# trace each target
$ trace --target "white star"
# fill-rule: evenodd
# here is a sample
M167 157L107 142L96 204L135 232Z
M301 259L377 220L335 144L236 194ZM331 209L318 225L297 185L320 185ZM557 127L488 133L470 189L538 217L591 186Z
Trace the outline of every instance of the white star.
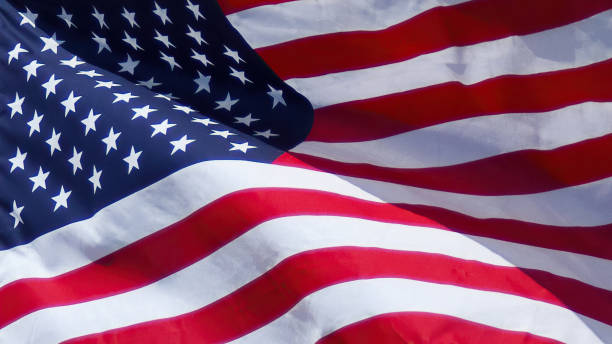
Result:
M96 81L97 85L93 87L96 88L102 87L110 89L113 87L120 86L122 85L117 84L112 81L103 82L99 81Z
M52 200L56 203L54 208L54 212L58 210L61 207L68 208L67 201L71 193L71 191L65 192L63 186L61 186L61 188L60 193L56 196L52 197Z
M267 139L271 138L269 137L275 137L280 135L272 133L270 129L269 129L265 131L255 131L254 137L255 136L261 136L266 138Z
M51 172L44 172L42 168L43 167L39 167L39 171L37 175L29 178L33 183L33 185L32 192L33 192L38 188L46 189L46 180Z
M252 83L252 81L247 78L246 77L244 72L242 71L238 71L231 67L230 66L231 71L230 75L236 78L241 81L243 85L247 83L245 82L249 82Z
M84 152L78 152L74 146L73 149L73 155L68 161L73 167L73 175L75 175L77 170L82 170L81 160L82 154Z
M39 187L46 190L46 180L51 172L44 172L42 168L43 167L39 167L39 171L37 175L29 178L34 184L33 185L32 192L34 192Z
M106 154L107 156L111 149L113 149L117 150L117 147L116 142L118 138L121 134L121 132L115 133L113 127L111 127L109 133L109 134L106 138L102 139L102 142L106 144Z
M127 72L132 75L134 75L135 69L141 61L137 60L132 60L131 56L127 53L127 59L125 62L121 62L117 63L122 67L119 71L120 72Z
M158 111L156 110L158 109L153 109L148 105L145 106L140 108L134 108L131 110L135 113L131 120L133 120L137 118L142 117L146 119L148 119L148 115L152 112Z
M56 92L56 86L64 79L55 79L55 74L53 74L50 78L46 83L42 84L42 86L46 91L46 99L48 98L49 94L53 93L54 95Z
M73 92L72 90L69 96L66 100L62 101L61 103L65 108L65 118L70 112L74 112L76 111L75 106L76 102L80 100L83 96L79 96L75 97Z
M150 126L155 129L154 130L151 136L152 137L159 133L166 135L168 129L175 126L177 124L170 123L169 124L167 119L164 120L164 121L158 124L154 124Z
M97 21L98 19L99 24L101 29L105 28L103 27L109 28L107 24L105 23L104 18L104 14L101 13L93 6L94 11L92 14Z
M247 125L245 126L250 126L251 123L260 120L257 118L252 118L252 116L249 112L249 114L243 117L234 117L236 121L233 123L239 123Z
M143 151L135 152L133 145L131 148L130 155L122 160L128 164L128 176L131 172L132 168L140 169L139 168L138 159Z
M202 37L202 35L200 31L196 31L194 30L188 25L189 32L185 33L187 34L187 36L191 37L200 45L203 43L207 44L207 43Z
M199 17L202 17L203 19L207 19L202 15L202 13L200 12L199 5L196 5L192 4L190 0L187 0L187 4L189 5L185 6L192 12L194 16L196 21L200 20L199 19Z
M208 118L204 118L200 119L201 118L194 118L196 117L192 118L192 122L197 123L199 123L205 126L213 125L218 123L213 121Z
M55 33L50 37L40 37L40 38L44 43L44 45L41 51L42 52L49 50L56 54L57 54L57 48L65 41L60 41L56 39L56 35Z
M131 37L125 30L124 33L124 38L121 40L123 41L129 45L135 50L143 50L138 44L136 38Z
M214 66L214 64L208 60L205 54L201 54L194 50L194 49L190 50L192 51L194 55L191 56L192 58L201 62L205 67L209 65L209 64Z
M154 38L154 39L159 41L167 47L165 48L175 47L175 45L170 42L168 36L160 34L157 30L155 30L156 34L156 35Z
M90 130L96 131L96 126L95 124L97 120L101 115L102 114L94 114L94 113L93 109L91 109L87 118L82 120L81 123L85 124L85 132L84 136L88 136L87 135Z
M22 68L27 72L27 77L26 79L28 82L31 76L37 77L37 69L44 65L45 64L40 64L36 61L38 60L33 60L32 62Z
M161 19L163 25L167 24L166 23L166 21L170 22L172 25L172 21L170 19L167 14L167 9L162 8L155 2L154 1L155 7L156 9L152 12L155 14Z
M33 119L26 123L30 127L29 138L35 132L39 132L40 134L40 124L44 116L43 114L39 116L36 110L35 111L33 117Z
M191 114L189 113L194 112L196 111L190 108L191 107L185 106L173 105L173 109L176 110L181 111L187 114Z
M248 150L249 149L258 148L255 146L250 146L247 142L240 144L233 143L229 142L232 146L233 147L228 150L231 151L235 151L237 150L242 152L246 154Z
M106 38L100 37L94 32L92 32L93 36L92 38L98 45L98 51L97 53L99 54L105 49L109 51L110 52L112 52L111 49L106 40Z
M173 105L173 110L182 111L187 114L189 115L191 113L196 111L188 106L180 105Z
M116 97L114 101L112 102L113 104L118 102L122 101L126 103L129 103L131 99L138 98L138 96L134 96L129 92L127 93L114 93L112 94Z
M135 19L135 12L129 12L124 6L123 11L121 14L129 23L132 28L135 26L138 27L140 27L137 23Z
M10 164L11 162L11 166L10 173L11 173L17 168L24 170L24 162L27 156L27 152L25 153L21 153L19 147L17 147L17 151L15 157L9 159Z
M77 27L72 21L72 19L73 15L66 12L67 11L63 8L65 7L61 7L61 13L56 16L65 21L69 29L73 26L76 28Z
M61 148L59 144L59 140L61 136L61 132L56 133L54 127L52 130L52 137L47 140L46 142L50 147L50 152L51 156L52 156L55 150L61 151Z
M21 48L21 43L19 43L14 47L15 48L8 53L9 56L8 60L8 64L10 64L13 59L18 60L19 60L19 54L22 53L29 52L25 49Z
M227 130L223 131L213 130L213 132L209 135L214 136L219 136L224 138L226 139L230 136L235 135L237 134L232 133Z
M171 70L173 71L175 66L181 69L183 68L176 62L174 57L166 55L164 52L160 52L162 56L161 55L161 59L169 63Z
M12 210L13 211L9 213L10 216L14 218L14 230L20 223L24 225L21 215L22 210L23 212L24 206L18 207L15 200L14 202L13 200Z
M74 69L75 68L79 65L86 63L78 60L77 56L73 56L73 58L69 60L60 60L60 64L63 65L68 66Z
M209 94L210 92L210 82L211 78L212 77L203 75L202 73L198 71L198 78L193 80L197 85L197 89L195 92L195 94L203 90L206 90Z
M185 152L186 152L186 146L191 143L195 141L195 140L187 138L187 135L184 135L181 139L173 141L170 141L170 143L173 147L171 154L172 155L179 150Z
M101 186L100 179L102 172L102 170L99 171L98 172L94 164L93 169L92 175L88 180L92 183L93 189L93 193L95 194L97 189L101 189L102 188Z
M147 81L138 81L137 85L147 87L145 88L151 89L154 87L161 85L163 84L161 83L157 83L154 81L154 77L152 77Z
M273 98L273 103L272 108L275 108L278 103L280 103L285 106L286 106L285 100L284 100L283 96L283 92L282 90L278 90L274 88L270 85L268 85L270 91L266 93Z
M37 188L41 187L42 189L46 189L46 180L49 175L49 172L44 172L41 166L39 169L38 175L28 178L34 183L33 185L32 192L34 192Z
M20 25L21 26L25 24L29 24L34 28L36 27L35 22L38 16L38 14L31 12L28 7L26 7L26 11L25 13L21 12L17 12L22 18Z
M164 94L159 94L159 93L154 96L154 97L164 99L168 101L170 101L178 99L178 98L173 96L172 93Z
M240 99L231 99L230 95L229 91L225 99L220 101L216 101L217 105L216 109L214 110L220 109L224 109L228 111L231 111L231 107L236 104L239 100Z
M24 102L25 98L25 97L20 98L17 92L16 95L14 102L7 104L11 109L11 114L10 116L12 119L16 112L18 114L23 114L22 106Z
M232 50L228 47L224 45L225 50L224 55L225 55L231 58L237 63L244 62L244 60L239 56L237 51L234 51Z
M81 71L76 73L79 75L84 75L89 77L92 78L100 76L102 76L103 75L98 73L94 70L91 70L87 71Z

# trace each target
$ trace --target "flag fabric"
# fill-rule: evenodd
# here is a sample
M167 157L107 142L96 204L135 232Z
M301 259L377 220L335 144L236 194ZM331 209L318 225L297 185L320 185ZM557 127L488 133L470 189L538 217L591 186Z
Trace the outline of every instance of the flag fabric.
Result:
M73 1L0 0L0 343L314 343L612 343L612 92L608 85L612 71L612 3L608 0L416 0L365 0Z

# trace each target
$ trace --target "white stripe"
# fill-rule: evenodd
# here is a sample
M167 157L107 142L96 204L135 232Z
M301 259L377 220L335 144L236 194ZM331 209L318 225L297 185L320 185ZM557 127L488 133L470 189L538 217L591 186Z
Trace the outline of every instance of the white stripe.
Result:
M37 277L51 277L77 268L102 257L184 218L198 209L223 196L240 190L252 188L277 187L313 189L321 189L373 201L381 201L374 196L369 194L333 175L313 172L305 170L245 161L205 161L185 168L103 209L89 219L74 223L48 233L38 238L31 243L0 252L0 287L18 278Z
M339 32L380 30L399 23L437 6L448 6L468 1L466 0L424 0L416 1L394 0L302 0L272 5L262 6L235 13L227 16L230 22L253 48L259 48L310 36Z
M506 330L527 332L571 344L578 343L591 344L609 342L612 338L612 333L606 325L574 314L563 308L511 295L467 289L454 286L399 279L376 279L350 282L337 285L319 291L303 300L285 315L257 331L231 343L312 343L324 336L342 327L373 316L394 312L425 312L447 315Z
M347 181L365 190L390 203L403 203L428 205L447 209L479 218L496 218L509 219L558 226L597 226L612 223L612 213L609 209L612 201L612 177L586 184L541 193L524 195L489 196L467 195L419 188L352 177L342 177Z
M511 152L530 149L549 150L612 133L612 103L583 103L551 112L532 114L508 114L477 117L454 121L371 141L342 143L303 142L291 151L347 163L363 163L392 168L423 168L447 166L469 162Z
M293 188L321 190L366 200L381 202L421 204L441 207L480 218L507 218L552 225L569 226L595 226L612 223L612 212L608 211L612 200L612 178L578 186L530 195L502 196L485 196L465 195L417 188L356 178L345 177L309 170L243 161L207 161L187 167L160 181L105 208L90 219L74 223L41 236L31 243L0 252L0 264L3 268L0 278L0 287L16 279L31 277L52 277L83 266L143 237L180 220L201 207L227 194L244 189L263 187Z
M316 77L291 79L286 82L309 99L315 108L351 101L381 96L448 82L456 81L466 84L472 84L498 76L513 74L523 75L560 70L588 65L608 59L612 56L612 47L596 37L612 37L612 28L609 24L612 11L606 11L582 21L565 26L525 36L515 36L465 47L454 47L401 62L372 68L336 73ZM455 67L459 65L464 66L465 70ZM508 93L507 97L514 96Z
M55 342L90 333L94 333L147 321L175 316L195 310L211 303L238 289L272 268L285 259L301 252L330 247L377 247L386 249L434 253L501 266L531 268L547 270L560 275L585 279L591 283L612 289L611 261L581 255L514 244L485 238L464 236L455 232L357 219L337 217L298 216L277 219L261 224L215 252L208 257L158 282L131 292L82 304L47 309L28 315L0 331L0 340L28 338L34 343Z

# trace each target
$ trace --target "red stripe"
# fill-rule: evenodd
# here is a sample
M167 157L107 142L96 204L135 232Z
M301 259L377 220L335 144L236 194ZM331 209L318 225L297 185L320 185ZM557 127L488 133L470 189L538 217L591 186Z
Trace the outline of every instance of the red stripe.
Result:
M260 6L277 4L295 1L297 0L217 0L224 14L229 15L229 14L256 7Z
M475 0L457 5L434 8L406 21L383 30L334 33L300 39L256 50L281 79L313 77L330 73L366 68L403 61L424 54L442 50L454 46L465 46L515 35L525 35L550 29L582 20L612 7L609 0Z
M396 94L364 100L333 105L315 110L314 124L307 140L329 142L347 142L371 140L455 120L492 114L532 112L545 112L571 105L591 101L612 101L612 88L601 86L607 84L612 77L612 59L599 63L579 68L525 76L508 75L487 80L469 86L456 82L452 82Z
M422 343L443 343L466 344L480 343L485 344L497 343L512 344L551 344L560 342L528 333L504 330L468 321L459 318L438 314L414 312L403 312L401 313L389 313L374 317L349 325L334 332L317 341L317 344L339 344L343 343L360 344L380 343L391 344Z
M405 278L518 295L574 309L580 309L581 313L612 324L612 292L594 288L576 281L537 271L494 266L473 261L456 259L441 255L367 248L342 247L308 251L288 258L256 279L225 297L196 311L170 318L152 321L90 335L68 341L69 343L147 343L162 338L191 343L210 343L225 342L245 335L265 325L286 313L300 301L312 293L335 284L361 279L384 278Z
M612 224L590 227L563 227L539 224L507 219L481 219L445 209L432 206L409 204L396 204L394 205L433 220L454 231L466 234L492 238L512 242L594 256L606 259L612 259L612 251L608 248L612 247ZM276 164L316 170L317 169L296 158L291 154L287 153L280 156L275 162ZM377 208L374 202L363 213L374 217L370 219L392 222L396 222L400 219L383 218L377 217L379 213L369 211Z
M587 140L550 150L525 150L508 153L461 164L443 167L412 169L393 168L357 163L346 163L299 153L291 153L297 158L319 170L341 175L368 179L417 187L457 193L491 196L529 194L549 191L584 184L612 176L612 165L610 161L610 152L612 152L612 134L598 138Z
M612 260L612 236L612 225L592 228L563 228L505 220L480 220L435 208L371 202L313 190L279 189L251 189L228 195L204 207L185 219L138 241L88 265L52 278L32 278L18 280L0 288L0 304L6 305L0 315L0 328L30 313L44 308L77 303L110 296L139 288L165 277L205 257L257 225L275 218L299 215L322 215L354 217L378 221L443 229L450 228L460 232L572 252L590 254ZM203 231L202 228L223 228L223 231ZM181 250L168 250L167 247L181 247ZM44 293L32 293L31 290L44 290ZM440 221L443 225L427 218L430 217ZM236 209L240 209L240 216L236 216Z
M45 308L76 303L106 297L145 286L178 271L210 254L260 223L283 216L318 214L344 214L348 216L360 216L366 207L364 203L344 197L314 191L275 189L256 189L231 194L215 201L179 222L131 244L88 265L53 278L33 278L18 280L0 288L0 304L8 305L0 315L0 328L34 311ZM438 226L432 221L388 205L382 205L378 213L384 218L388 216L401 218L403 223L421 226ZM202 231L203 228L223 228L223 231ZM182 250L168 250L167 247L180 247ZM31 290L44 290L44 293L31 293ZM240 209L240 216L236 216L236 209Z
M456 232L529 245L589 255L605 259L612 259L612 224L593 227L562 227L538 224L508 219L479 219L445 209L431 206L421 205L395 204L399 207L429 218L433 219Z

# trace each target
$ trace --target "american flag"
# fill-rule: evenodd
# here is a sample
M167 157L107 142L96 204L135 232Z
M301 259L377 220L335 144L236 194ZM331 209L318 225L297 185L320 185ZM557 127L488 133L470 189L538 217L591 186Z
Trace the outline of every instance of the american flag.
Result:
M346 343L612 343L612 116L612 0L211 0L75 1L0 0L0 343Z

